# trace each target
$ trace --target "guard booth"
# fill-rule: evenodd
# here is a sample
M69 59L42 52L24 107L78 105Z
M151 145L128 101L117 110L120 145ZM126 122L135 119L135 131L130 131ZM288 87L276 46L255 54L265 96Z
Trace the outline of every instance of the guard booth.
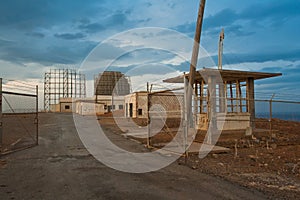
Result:
M195 83L193 87L194 92L192 105L195 124L198 130L207 130L211 120L218 129L227 130L244 130L248 128L255 128L255 88L254 81L283 75L280 73L252 72L248 71L230 70L204 68L196 72L195 77ZM171 83L183 83L189 81L183 81L188 79L189 74L184 74L184 75L164 80L164 82Z

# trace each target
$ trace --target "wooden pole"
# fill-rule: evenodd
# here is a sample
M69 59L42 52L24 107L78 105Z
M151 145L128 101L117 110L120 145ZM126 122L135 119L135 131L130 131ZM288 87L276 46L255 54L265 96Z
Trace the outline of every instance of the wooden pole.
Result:
M184 126L183 128L184 136L184 144L185 154L184 152L185 156L185 163L187 163L188 151L187 146L188 130L188 116L186 111L187 105L186 98L188 86L188 82L186 77L184 74L183 78L184 76L184 104L183 108L184 118L184 124L183 122Z
M195 79L196 68L197 64L199 51L200 43L202 28L203 19L204 15L204 11L206 0L201 0L200 6L199 6L197 22L195 35L194 38L193 50L191 60L189 78L189 84L187 96L187 112L189 119L192 115L192 100L193 86ZM193 123L188 123L191 124Z

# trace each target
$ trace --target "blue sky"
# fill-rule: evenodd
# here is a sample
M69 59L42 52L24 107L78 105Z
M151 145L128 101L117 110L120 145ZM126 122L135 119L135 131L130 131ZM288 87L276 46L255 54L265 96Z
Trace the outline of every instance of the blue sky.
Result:
M54 67L80 66L82 62L97 45L108 38L121 32L136 28L151 27L160 27L174 30L193 38L198 8L199 0L180 1L176 0L124 0L120 1L98 0L12 0L0 2L0 65L1 69L0 76L12 79L37 81L42 82L44 72ZM227 0L207 0L201 42L203 47L212 58L216 60L219 33L221 28L225 28L224 55L224 68L256 71L279 72L283 73L283 77L257 82L257 89L269 95L274 92L281 94L292 94L300 100L300 90L298 86L300 82L300 44L298 40L300 33L300 0L255 0L249 1ZM188 70L188 64L183 61L179 62L175 60L176 55L161 51L152 49L148 51L131 52L123 56L120 60L112 64L112 68L126 70L125 68L131 69L145 61L147 65L167 63L169 67L180 73ZM125 46L107 44L107 48L101 56L109 57L110 52L122 51ZM149 77L162 73L156 72L147 72ZM186 51L186 56L190 58L190 52ZM198 68L204 67L200 63Z

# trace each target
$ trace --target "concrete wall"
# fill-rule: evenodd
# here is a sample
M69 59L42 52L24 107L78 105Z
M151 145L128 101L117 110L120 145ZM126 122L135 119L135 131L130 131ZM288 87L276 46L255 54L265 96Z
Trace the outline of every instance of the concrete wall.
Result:
M172 95L165 93L161 94L159 94L151 95L151 103L154 107L151 107L153 116L157 115L161 116L163 114L162 110L165 110L166 117L180 118L181 116L181 111L183 99L183 95ZM125 117L130 117L130 113L132 112L131 118L147 118L148 116L148 96L147 92L136 92L125 96Z
M135 113L138 118L147 118L148 116L148 106L147 93L141 92L143 93L137 93L137 100L136 109Z
M52 104L54 105L50 105L50 112L60 112L60 104Z
M67 113L72 112L72 102L60 102L60 112Z
M124 96L112 96L114 97L107 95L99 95L98 94L97 99L98 104L102 104L104 106L105 112L109 112L113 110L120 110L125 109Z
M223 130L244 130L248 127L250 126L250 114L248 113L228 113L225 119L225 115L223 114L219 114L218 119L218 128L222 128L219 126L223 123L224 123L223 128Z
M104 106L105 105L100 104L96 104L93 102L88 102L78 101L74 104L76 105L75 111L77 114L84 115L90 115L103 114L105 113Z
M221 113L217 113L217 125L218 129L227 130L244 130L248 127L250 127L250 114L248 113L228 113L225 115ZM207 114L198 114L197 117L197 125L198 129L203 130L207 130L208 128L208 123ZM221 126L223 122L223 127L221 127Z
M125 112L125 117L140 118L147 118L148 112L147 113L148 108L147 97L147 92L136 92L125 96L125 108L124 106Z
M164 92L166 93L159 93L152 95L151 96L151 110L155 111L153 112L151 112L155 115L156 115L160 116L165 115L165 117L174 118L183 118L182 109L183 111L183 102L184 102L183 98L184 98L182 94L176 94L176 95L170 92L170 93Z

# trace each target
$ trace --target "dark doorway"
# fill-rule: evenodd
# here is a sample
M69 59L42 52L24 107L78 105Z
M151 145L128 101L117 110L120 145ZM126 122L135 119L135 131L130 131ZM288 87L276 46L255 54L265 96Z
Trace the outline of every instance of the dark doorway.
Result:
M133 104L131 102L129 105L129 113L130 117L133 117Z

